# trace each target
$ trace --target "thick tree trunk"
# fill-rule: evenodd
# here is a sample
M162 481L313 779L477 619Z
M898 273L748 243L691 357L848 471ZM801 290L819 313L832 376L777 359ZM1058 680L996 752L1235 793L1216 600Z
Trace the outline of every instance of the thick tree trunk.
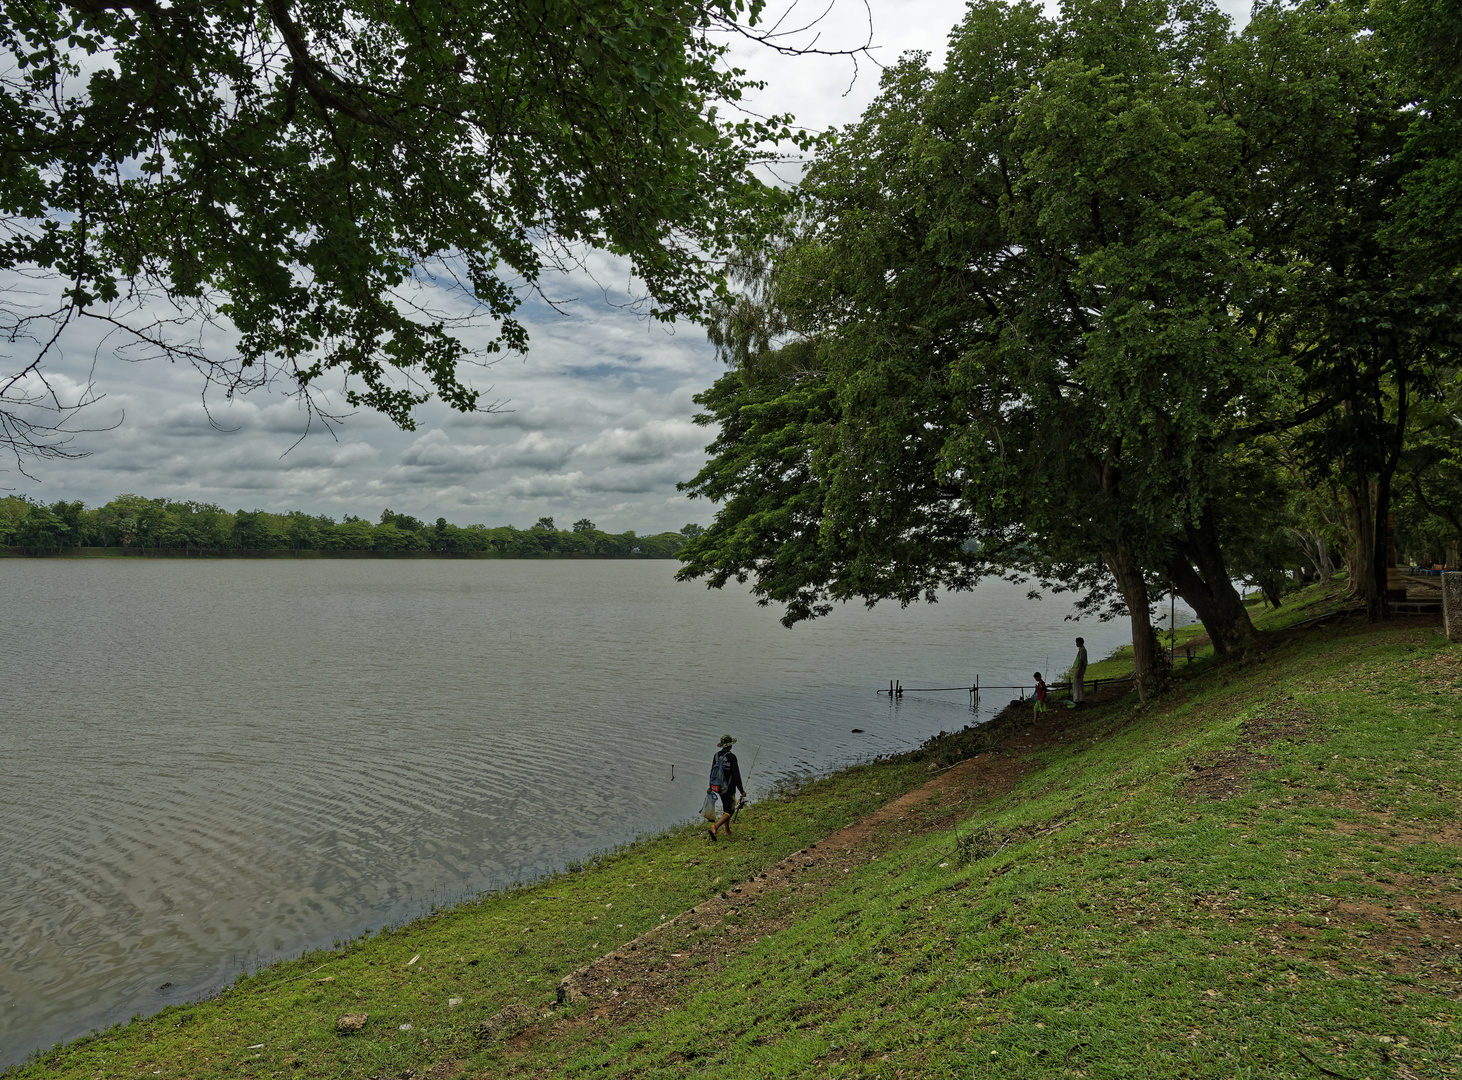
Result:
M1353 557L1346 558L1353 591L1365 606L1368 620L1374 622L1384 618L1387 612L1384 568L1384 533L1378 538L1378 524L1372 483L1369 477L1364 475L1357 478L1351 490L1355 543ZM1383 567L1378 582L1377 567Z
M1189 524L1185 530L1185 538L1177 547L1175 555L1166 568L1176 591L1195 611L1212 641L1215 653L1223 655L1254 640L1255 631L1240 594L1233 586L1219 542L1212 510L1206 510L1196 526Z
M1149 594L1142 570L1125 545L1118 544L1116 550L1104 553L1104 560L1117 583L1129 612L1134 653L1134 677L1140 700L1144 702L1161 691L1166 671L1151 623Z
M1394 420L1386 422L1384 398L1378 381L1373 388L1372 414L1390 426L1390 437L1386 445L1378 447L1380 460L1374 467L1374 475L1362 470L1351 492L1356 504L1357 540L1357 562L1360 573L1361 597L1365 603L1368 621L1375 622L1389 618L1391 614L1387 592L1388 572L1394 559L1388 542L1392 497L1392 482L1404 446L1409 404L1408 371L1396 354L1394 341L1390 346L1397 361L1394 367L1394 391L1397 405Z
M1389 619L1391 615L1388 594L1388 573L1392 560L1387 539L1392 499L1391 484L1392 469L1386 468L1375 478L1362 478L1352 494L1355 501L1356 541L1353 575L1354 591L1365 606L1368 621L1373 622Z

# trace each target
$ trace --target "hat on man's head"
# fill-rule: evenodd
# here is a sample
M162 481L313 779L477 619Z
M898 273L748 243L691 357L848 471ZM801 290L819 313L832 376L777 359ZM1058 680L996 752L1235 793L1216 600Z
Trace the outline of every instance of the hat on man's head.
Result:
M718 745L722 747L728 747L736 742L735 738L728 734L729 735L723 735Z

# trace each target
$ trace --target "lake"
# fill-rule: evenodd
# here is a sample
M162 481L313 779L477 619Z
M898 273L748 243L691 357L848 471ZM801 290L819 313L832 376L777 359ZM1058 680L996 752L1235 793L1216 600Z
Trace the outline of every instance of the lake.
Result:
M695 815L718 736L731 732L751 791L899 749L997 712L1014 694L989 692L974 715L965 693L878 697L891 678L913 687L1029 683L1031 671L1064 672L1081 632L1095 660L1126 641L1127 621L1069 623L1067 599L1026 600L1026 587L995 581L932 606L843 607L826 619L787 631L740 588L719 592L672 580L678 564L660 561L0 560L0 838L0 1065L62 1039L208 993L252 966L412 917L428 907L564 866L565 862Z

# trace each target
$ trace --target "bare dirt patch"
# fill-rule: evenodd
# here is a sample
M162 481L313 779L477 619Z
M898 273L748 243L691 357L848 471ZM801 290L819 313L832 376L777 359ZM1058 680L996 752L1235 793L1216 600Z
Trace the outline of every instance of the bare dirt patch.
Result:
M559 985L557 1006L588 1005L586 1010L569 1015L539 1009L537 1022L498 1037L508 1051L525 1050L538 1039L562 1037L585 1025L620 1025L679 1004L693 986L713 981L728 959L791 924L796 910L822 891L875 863L881 853L909 836L947 829L972 807L1010 791L1033 766L1034 752L1071 741L1088 716L1088 710L1055 710L1035 723L1026 723L1030 703L1015 703L986 726L991 733L1010 732L993 748L950 765L947 757L960 755L974 732L957 733L927 749L935 773L928 782L854 823L702 903L565 977ZM1130 684L1103 687L1102 699L1115 699L1130 691ZM719 843L736 843L754 824L737 824L735 834ZM997 846L1013 837L993 837Z
M1191 775L1183 782L1183 793L1193 801L1222 801L1232 798L1247 788L1249 780L1254 774L1273 768L1273 760L1266 755L1238 750L1234 750L1216 756L1205 763L1193 762L1189 767Z
M565 977L559 986L559 1004L589 1003L588 1017L623 1022L643 1010L662 1008L680 998L687 983L714 976L727 958L791 924L787 901L794 895L805 904L808 892L822 892L844 876L866 868L889 845L908 836L942 829L971 804L1008 791L1031 766L998 749L943 770L924 785L828 837L794 853L746 882L741 882ZM721 843L738 841L735 835Z
M1345 933L1345 964L1370 963L1397 974L1412 975L1426 988L1454 994L1462 989L1462 887L1452 879L1398 875L1375 884L1387 895L1373 899L1331 899L1310 916L1277 924L1273 940L1288 951L1311 952L1333 942L1335 930ZM1327 959L1326 966L1339 973L1340 962Z
M1255 751L1280 741L1298 742L1309 738L1313 718L1308 712L1292 704L1292 699L1286 699L1272 705L1260 716L1249 719L1241 725L1241 734L1246 745Z
M1250 777L1275 767L1276 761L1262 750L1278 741L1299 742L1309 738L1313 720L1309 713L1293 704L1292 698L1285 697L1269 705L1258 715L1243 722L1240 729L1242 741L1230 749L1203 761L1189 763L1190 774L1183 784L1184 795L1195 801L1224 801L1246 790Z
M1366 806L1360 798L1352 795L1339 799L1337 804L1357 812L1358 818L1352 821L1337 821L1333 827L1342 834L1392 850L1424 843L1432 843L1462 849L1462 826L1455 822L1442 821L1420 822Z

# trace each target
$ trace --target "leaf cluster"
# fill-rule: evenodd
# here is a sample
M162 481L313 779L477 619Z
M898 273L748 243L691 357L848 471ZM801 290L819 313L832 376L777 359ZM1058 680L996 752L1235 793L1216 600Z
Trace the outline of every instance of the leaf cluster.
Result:
M291 0L227 0L220 4L38 0L0 7L0 268L62 283L55 308L0 307L9 340L33 342L34 352L0 388L0 405L25 400L66 323L84 317L123 334L122 348L192 363L232 394L281 375L292 389L311 392L328 373L347 377L347 403L375 408L410 428L412 408L433 392L458 410L480 407L463 362L527 346L527 331L514 313L550 268L572 265L586 246L624 255L653 298L651 318L697 312L717 276L704 257L723 246L733 214L766 194L749 169L786 130L784 118L732 120L720 114L751 84L714 37L756 22L761 5L740 0L538 0L495 6L440 0L402 5ZM470 351L458 332L480 318L494 327L484 347ZM212 340L186 335L217 323Z

